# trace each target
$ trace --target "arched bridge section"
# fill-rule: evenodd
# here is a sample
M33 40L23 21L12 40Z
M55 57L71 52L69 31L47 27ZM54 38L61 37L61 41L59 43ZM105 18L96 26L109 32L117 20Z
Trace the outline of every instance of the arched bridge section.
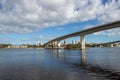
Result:
M109 47L113 47L114 42L115 43L119 43L117 45L117 47L120 42L120 40L118 40L116 41L109 42L103 43L95 44L96 46L103 47L105 45L107 45Z
M99 44L99 45L104 44L111 44L116 43L120 43L120 40L116 41L115 41L103 43Z
M43 46L45 46L49 44L54 42L58 42L65 39L72 37L80 36L81 42L81 49L85 49L85 37L84 36L89 34L101 31L110 29L115 28L116 28L120 27L120 21L115 21L117 22L114 22L106 24L101 25L94 27L83 30L69 34L56 38L45 43Z

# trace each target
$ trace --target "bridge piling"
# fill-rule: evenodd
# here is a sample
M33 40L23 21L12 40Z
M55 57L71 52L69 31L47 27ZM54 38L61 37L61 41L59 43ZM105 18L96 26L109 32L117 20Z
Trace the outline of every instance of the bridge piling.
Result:
M110 47L113 47L113 44L110 44Z
M61 46L60 41L58 41L57 46L59 49Z
M66 45L66 39L64 39L64 45Z
M81 49L84 50L85 50L85 39L84 35L82 35L80 36L81 44Z

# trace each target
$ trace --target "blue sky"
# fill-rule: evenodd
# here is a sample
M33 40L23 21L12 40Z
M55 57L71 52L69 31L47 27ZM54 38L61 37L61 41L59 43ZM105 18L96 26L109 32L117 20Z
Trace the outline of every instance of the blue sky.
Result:
M120 15L119 17L120 9L120 0L49 0L51 1L45 0L8 0L10 1L1 0L0 3L0 43L4 43L19 44L34 44L38 41L44 43L50 40L63 35L82 30L99 25L114 21L120 20ZM86 42L89 43L107 42L111 41L120 40L120 28L116 28L118 29L114 29L100 32L91 34L86 36ZM75 37L67 40L68 43L72 42L72 40L76 40L80 41L80 37Z

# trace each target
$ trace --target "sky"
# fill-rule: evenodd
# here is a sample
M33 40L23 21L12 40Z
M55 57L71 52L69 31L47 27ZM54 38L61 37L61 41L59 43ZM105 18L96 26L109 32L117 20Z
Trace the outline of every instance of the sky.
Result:
M8 43L17 45L22 44L34 44L38 41L39 41L43 44L48 41L55 38L71 33L89 28L98 26L99 25L108 23L120 20L120 0L0 0L0 43L3 43L8 44ZM112 41L120 40L120 28L115 28L117 29L112 29L104 31L102 31L88 35L86 35L86 42L89 43L109 42ZM74 40L80 41L80 36L72 38L67 39L67 42L70 43Z

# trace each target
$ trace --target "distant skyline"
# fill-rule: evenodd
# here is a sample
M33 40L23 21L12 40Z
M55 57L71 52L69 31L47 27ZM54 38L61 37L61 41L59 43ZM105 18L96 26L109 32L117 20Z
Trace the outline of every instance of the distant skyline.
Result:
M82 30L92 27L110 22L114 22L115 21L120 20L120 0L0 0L0 43L8 43L17 45L18 44L28 44L28 43L32 44L36 44L37 41L40 41L42 44L50 40L63 35ZM95 33L91 34L86 36L86 42L89 43L107 42L111 41L120 40L120 28L115 28L117 29L113 29ZM72 43L72 40L75 40L80 41L80 37L74 37L76 38L71 38L67 40L68 43Z

